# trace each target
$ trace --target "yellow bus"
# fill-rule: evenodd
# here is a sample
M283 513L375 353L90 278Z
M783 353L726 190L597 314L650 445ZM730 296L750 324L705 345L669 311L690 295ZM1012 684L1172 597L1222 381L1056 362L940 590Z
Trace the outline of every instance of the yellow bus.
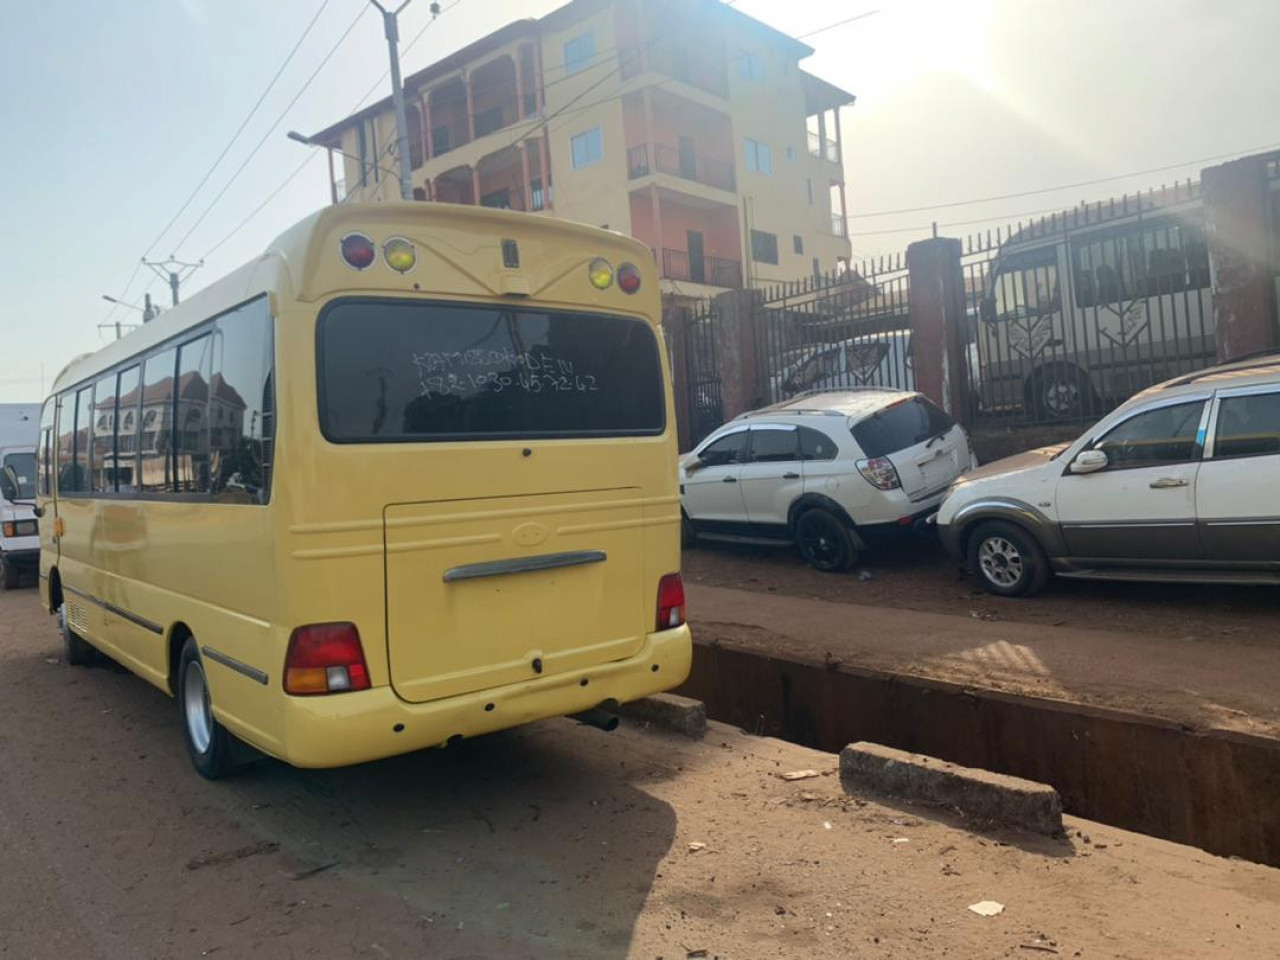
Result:
M675 425L653 260L645 246L610 232L534 216L466 206L390 203L331 206L287 231L261 256L131 334L63 370L42 413L38 472L42 604L61 619L68 661L82 664L101 652L177 698L193 765L210 779L233 770L238 741L299 767L328 767L372 760L557 715L591 716L684 681L692 654L681 583Z

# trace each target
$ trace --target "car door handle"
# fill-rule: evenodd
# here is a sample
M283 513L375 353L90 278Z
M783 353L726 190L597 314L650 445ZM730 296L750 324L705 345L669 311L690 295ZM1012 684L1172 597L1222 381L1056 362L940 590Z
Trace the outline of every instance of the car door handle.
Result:
M800 479L800 474L795 472L788 472L783 474L783 479Z
M736 477L728 476L722 479L722 483L737 483L738 481Z
M1153 489L1166 489L1171 488L1184 487L1188 485L1189 481L1184 479L1165 477L1153 481L1148 485Z

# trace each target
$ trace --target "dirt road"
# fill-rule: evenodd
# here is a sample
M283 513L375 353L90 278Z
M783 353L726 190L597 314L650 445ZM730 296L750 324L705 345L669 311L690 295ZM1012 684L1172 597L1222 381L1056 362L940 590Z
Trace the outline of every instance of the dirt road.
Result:
M0 955L6 958L405 957L463 960L523 958L660 958L1028 957L1040 946L1068 957L1234 957L1268 955L1280 937L1280 872L1071 819L1069 840L978 836L927 811L908 811L844 797L834 776L835 757L718 727L700 744L627 727L612 735L558 720L436 751L345 770L307 773L266 761L233 780L209 785L190 771L171 701L138 679L111 667L71 668L62 663L55 629L39 612L32 590L0 595ZM1007 905L1000 917L978 918L966 907L983 899ZM795 784L777 774L807 767L820 775Z

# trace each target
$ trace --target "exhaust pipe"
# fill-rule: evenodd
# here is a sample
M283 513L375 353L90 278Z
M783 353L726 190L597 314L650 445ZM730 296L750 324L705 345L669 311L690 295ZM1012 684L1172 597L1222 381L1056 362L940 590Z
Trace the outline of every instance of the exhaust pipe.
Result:
M595 727L606 732L612 732L617 728L620 722L619 716L599 708L593 708L569 716L580 723Z

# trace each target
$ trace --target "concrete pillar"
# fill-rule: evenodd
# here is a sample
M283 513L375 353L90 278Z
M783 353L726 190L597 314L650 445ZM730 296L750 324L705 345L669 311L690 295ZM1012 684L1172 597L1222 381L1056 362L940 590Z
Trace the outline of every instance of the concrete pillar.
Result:
M544 209L551 209L553 205L552 200L550 172L549 164L548 131L544 125L539 142L539 161L540 167L539 171L542 187Z
M722 413L726 422L743 413L759 406L766 401L760 380L755 317L761 308L762 296L756 289L731 290L713 298L716 313L715 334L717 357L721 383Z
M961 422L965 422L969 410L966 356L964 280L961 265L962 244L959 240L948 238L933 238L908 245L907 254L909 285L909 313L915 389L927 396Z
M1268 205L1267 156L1252 156L1204 169L1201 178L1207 229L1212 288L1212 302L1218 359L1223 362L1276 348L1280 342L1277 327L1277 292L1269 262L1270 251L1280 239L1271 237L1268 228Z
M474 98L470 72L464 75L464 81L466 96L466 103L467 119L469 135L468 139L471 141L475 139L475 121Z
M516 115L519 120L523 120L525 116L524 105L524 91L521 48L517 48L516 54L513 60L515 68L517 107Z
M472 167L473 205L480 205L481 201L481 178L477 167Z
M424 155L424 163L432 158L434 154L433 136L431 118L429 96L422 96L421 101L422 131Z
M650 199L654 236L654 249L660 276L665 276L664 242L661 221L661 206L660 199L656 186L651 185L648 190Z
M532 188L530 167L527 144L524 140L516 145L520 153L522 177L522 187L524 198L523 210L532 211Z

